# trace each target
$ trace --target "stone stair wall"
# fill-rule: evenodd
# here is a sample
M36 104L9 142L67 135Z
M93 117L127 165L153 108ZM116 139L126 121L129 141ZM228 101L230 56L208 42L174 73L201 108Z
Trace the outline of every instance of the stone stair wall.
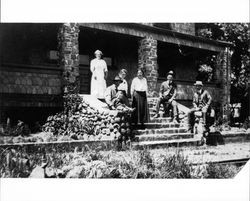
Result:
M181 120L180 123L175 123L171 122L171 117L163 117L163 108L161 108L160 117L158 118L153 118L155 111L154 111L157 100L157 98L148 98L148 102L150 114L150 121L147 123L145 123L145 129L137 129L137 135L135 136L135 140L132 144L134 148L139 149L146 147L151 148L165 147L176 146L196 146L200 144L200 139L196 136L188 131L185 118L189 109L181 104L178 104L179 115Z

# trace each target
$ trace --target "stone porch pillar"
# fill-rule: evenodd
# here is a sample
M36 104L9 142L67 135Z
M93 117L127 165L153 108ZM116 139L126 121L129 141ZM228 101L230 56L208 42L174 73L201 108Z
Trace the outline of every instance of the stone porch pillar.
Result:
M138 56L138 67L144 69L145 75L147 79L148 83L149 93L149 97L152 97L156 95L156 90L158 75L157 56L157 40L153 39L154 38L150 36L146 36L146 37L142 39L139 41Z
M71 93L79 93L80 88L79 73L79 46L78 42L79 30L79 25L75 23L64 23L60 28L58 34L58 40L59 58L59 62L63 72L62 73L62 82L63 92L64 94Z
M230 110L229 106L230 102L231 79L231 56L232 54L229 48L225 48L225 50L220 52L218 55L217 60L216 76L217 82L220 86L221 90L221 108L222 116L224 120L227 124L230 119Z

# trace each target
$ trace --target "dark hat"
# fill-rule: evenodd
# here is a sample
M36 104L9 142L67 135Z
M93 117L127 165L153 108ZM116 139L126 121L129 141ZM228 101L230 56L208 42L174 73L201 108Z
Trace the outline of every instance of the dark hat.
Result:
M199 86L203 86L203 85L202 81L196 81L194 85L194 86L198 86L199 84Z
M116 76L113 81L117 81L122 82L122 79L118 76Z

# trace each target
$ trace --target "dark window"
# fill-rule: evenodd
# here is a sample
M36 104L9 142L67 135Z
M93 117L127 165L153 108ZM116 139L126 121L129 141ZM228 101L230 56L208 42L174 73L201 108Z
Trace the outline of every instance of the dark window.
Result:
M59 24L41 24L23 23L19 24L13 23L8 23L4 24L1 24L2 44L2 62L5 63L26 64L33 65L57 65L56 53L58 44L57 37L58 32Z

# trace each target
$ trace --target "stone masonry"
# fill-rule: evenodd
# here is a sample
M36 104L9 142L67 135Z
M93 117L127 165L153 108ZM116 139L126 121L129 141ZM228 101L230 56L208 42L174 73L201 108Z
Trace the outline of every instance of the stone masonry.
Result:
M225 50L219 53L218 57L217 58L217 66L216 71L217 83L221 85L221 95L222 113L224 121L227 122L229 121L230 114L230 110L229 106L230 102L230 87L231 81L230 77L231 71L231 63L230 65L231 56L230 52L228 48L225 48Z
M147 96L151 97L155 96L158 76L157 54L157 40L153 39L151 36L147 36L139 41L138 56L138 67L143 69L148 82L148 89L149 95Z
M78 41L79 29L79 25L75 23L64 23L61 28L60 28L58 33L59 53L59 59L60 65L63 70L62 78L63 90L64 93L79 93L80 86L79 75L79 46Z
M195 24L193 23L171 23L171 27L173 31L175 31L186 34L195 35Z

